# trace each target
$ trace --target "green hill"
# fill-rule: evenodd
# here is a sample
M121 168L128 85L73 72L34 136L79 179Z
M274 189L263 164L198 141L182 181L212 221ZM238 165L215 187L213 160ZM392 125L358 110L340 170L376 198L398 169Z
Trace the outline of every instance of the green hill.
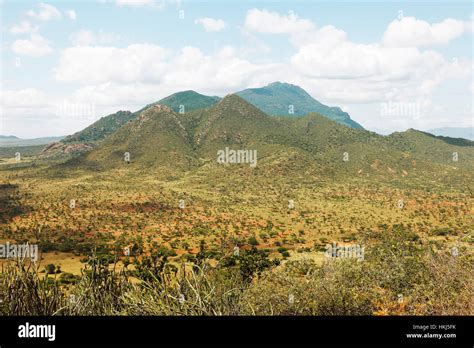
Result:
M135 113L128 111L118 111L118 112L103 117L86 128L85 129L66 137L62 142L64 143L83 142L92 143L103 139L114 132L118 129L124 124L130 120L136 117Z
M293 105L295 110L294 116L306 115L310 112L316 112L340 123L355 128L363 128L358 124L350 119L349 115L337 107L329 107L320 103L299 87L284 83L277 82L265 87L245 90L237 93L236 94L270 115L288 115L288 105ZM191 90L176 93L150 104L135 112L123 111L108 115L95 122L86 128L67 137L61 141L61 144L81 143L92 144L102 140L119 129L122 125L135 118L144 110L155 105L165 105L171 108L174 112L179 113L183 112L186 114L193 111L212 107L222 99L220 97L203 95Z
M191 90L187 90L189 91L184 91L175 93L154 103L151 104L140 110L141 111L151 106L156 105L165 105L171 108L175 112L180 113L180 111L185 113L191 111L210 107L216 104L221 98L216 96L209 96L203 95Z
M176 113L166 106L160 105L153 105L140 113L138 117L129 122L105 139L93 150L69 161L67 165L82 168L96 169L126 168L159 168L165 170L169 169L169 173L180 168L188 168L193 159L191 153L192 149L188 142L186 130L181 123ZM129 153L129 160L124 156Z
M431 129L427 131L427 132L437 136L449 137L454 138L460 138L467 139L473 141L474 141L474 127L444 127L442 128Z
M86 128L72 135L66 137L62 142L66 144L78 142L89 143L94 143L102 140L119 129L123 125L129 121L136 118L143 110L155 105L166 105L176 112L180 112L180 107L183 106L183 111L187 112L198 109L209 107L217 103L220 98L205 96L193 91L185 91L176 93L149 105L135 112L125 111L119 111L113 114L103 117Z
M341 124L358 129L364 128L361 125L351 119L348 113L344 112L338 107L330 107L323 104L316 100L300 87L286 83L276 82L261 88L250 88L236 93L236 94L257 107L266 113L271 115L292 116L302 116L314 111ZM293 113L290 113L290 108L293 108Z
M454 144L443 139L415 130L384 136L361 129L354 129L340 124L316 113L296 118L270 116L236 95L229 95L210 108L192 111L186 114L176 113L166 106L154 105L143 111L139 117L126 124L90 152L68 162L66 166L99 170L116 169L137 169L148 172L153 171L158 176L164 173L181 176L188 172L199 173L209 179L209 175L227 177L239 172L252 173L266 179L282 176L289 178L304 175L331 178L358 177L388 180L401 180L406 177L426 182L427 177L437 181L443 177L457 177L461 181L468 177L470 171L474 170L474 142ZM224 166L217 163L217 152L226 148L256 150L258 155L258 166L252 169L247 165ZM130 165L124 161L124 152L129 152L131 156ZM453 161L453 155L456 151L459 161Z

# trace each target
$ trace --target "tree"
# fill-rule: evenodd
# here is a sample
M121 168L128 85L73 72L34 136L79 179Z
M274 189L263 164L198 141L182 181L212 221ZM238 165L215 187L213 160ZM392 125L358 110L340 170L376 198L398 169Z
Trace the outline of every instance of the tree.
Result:
M50 274L54 274L56 270L56 266L53 264L49 264L45 266L45 270L47 275Z

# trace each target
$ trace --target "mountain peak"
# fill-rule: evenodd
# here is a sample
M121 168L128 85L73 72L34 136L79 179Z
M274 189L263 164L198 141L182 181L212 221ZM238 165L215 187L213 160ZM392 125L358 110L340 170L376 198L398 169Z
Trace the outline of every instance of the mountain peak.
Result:
M262 87L264 88L281 87L290 88L294 88L303 90L302 88L296 85L291 84L289 83L277 81L271 83L266 86Z
M175 112L186 112L204 108L210 107L216 104L221 98L214 96L209 96L203 95L193 90L188 90L184 91L177 92L158 101L154 103L148 105L144 108L159 104L168 106ZM144 109L139 110L143 111Z
M361 125L351 119L349 115L337 107L331 107L323 104L316 100L301 87L287 83L277 81L261 88L250 88L236 93L236 94L266 113L271 115L280 116L294 117L307 115L308 113L315 112L334 121L349 127L359 129L364 129Z
M159 113L169 113L174 114L173 110L169 107L165 105L161 104L156 104L150 106L141 112L138 117L140 124L153 118Z
M285 86L291 86L290 84L285 82L276 81L272 83L271 83L264 87L268 87Z
M225 96L221 99L218 104L223 104L233 102L245 102L242 98L235 94L229 94Z
M193 90L187 90L183 91L177 92L169 96L169 97L173 96L188 95L200 95L201 97L201 94Z
M245 99L235 94L228 94L216 104L216 108L229 108L229 107L237 110L250 109L261 111L253 105L245 100Z

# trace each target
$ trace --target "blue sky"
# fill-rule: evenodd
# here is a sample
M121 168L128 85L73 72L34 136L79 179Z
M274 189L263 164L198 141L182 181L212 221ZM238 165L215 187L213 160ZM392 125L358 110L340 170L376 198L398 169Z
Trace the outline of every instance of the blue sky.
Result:
M299 85L321 102L341 107L368 129L384 133L412 128L425 129L448 126L465 127L473 123L472 40L472 3L468 1L379 2L267 1L181 1L125 0L53 1L39 2L2 0L1 5L1 86L2 108L0 134L12 134L22 137L34 137L70 134L85 127L100 117L119 110L134 110L180 90L192 89L202 93L222 96L248 87L262 86L277 80Z

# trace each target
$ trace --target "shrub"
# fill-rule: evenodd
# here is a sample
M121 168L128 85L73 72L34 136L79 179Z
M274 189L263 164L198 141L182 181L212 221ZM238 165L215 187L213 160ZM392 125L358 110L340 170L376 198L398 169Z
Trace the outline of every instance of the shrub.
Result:
M248 244L252 245L253 246L257 246L259 244L255 236L251 236L248 240Z
M56 272L56 266L53 264L49 264L45 266L46 275L47 274L55 274Z

